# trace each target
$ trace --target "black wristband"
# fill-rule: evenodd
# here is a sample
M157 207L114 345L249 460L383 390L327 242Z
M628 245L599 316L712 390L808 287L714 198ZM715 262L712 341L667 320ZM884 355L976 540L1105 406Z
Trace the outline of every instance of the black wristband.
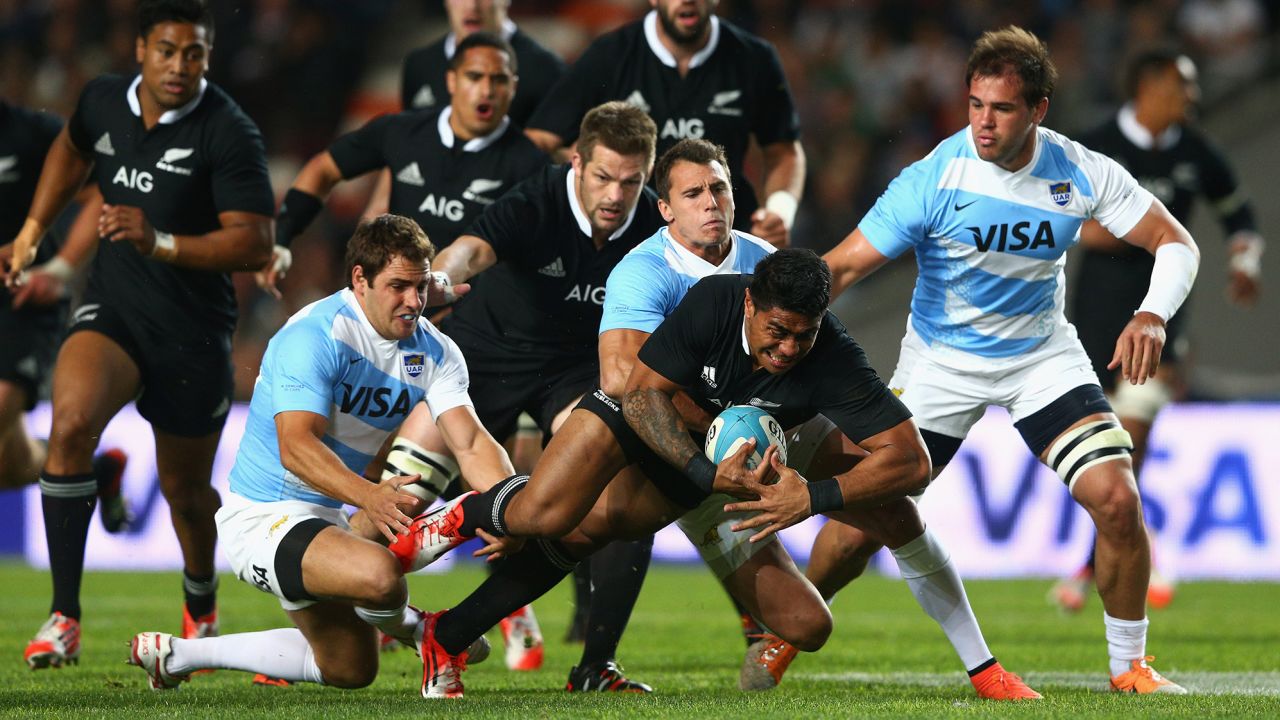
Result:
M843 509L844 501L840 485L834 477L808 483L807 488L810 496L811 514L816 515L832 511Z
M709 496L713 491L714 480L717 472L717 467L713 462L700 452L696 452L684 466L683 472L703 494Z
M310 224L323 208L323 202L315 196L303 191L291 187L287 192L282 203L276 221L276 231L275 244L285 247L289 246L295 236L301 234Z

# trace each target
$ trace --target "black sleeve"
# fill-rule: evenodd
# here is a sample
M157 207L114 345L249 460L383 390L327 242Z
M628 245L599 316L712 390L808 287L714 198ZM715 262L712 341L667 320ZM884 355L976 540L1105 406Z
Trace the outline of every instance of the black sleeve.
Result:
M760 146L764 146L778 142L789 142L800 138L800 124L798 112L777 52L771 45L762 44L757 54L757 99L751 123L751 130Z
M79 152L85 155L91 154L95 139L91 137L91 131L86 125L88 118L93 117L96 101L101 95L101 88L110 81L104 76L95 79L86 84L79 97L76 108L67 124L68 134L73 144Z
M362 127L339 137L327 149L345 180L387 166L387 160L384 150L387 133L399 115L384 115L371 120Z
M707 283L701 282L692 287L681 301L645 341L637 355L640 360L667 379L685 388L691 387L699 378L705 360L709 355L717 334L718 319L722 319L724 313L733 309L724 302L725 293L713 291Z
M609 99L605 94L613 82L607 73L619 62L607 36L591 45L550 90L527 123L527 128L548 131L556 134L568 145L576 141L582 119L590 109Z
M34 131L39 143L39 153L42 163L44 156L63 127L62 121L58 116L44 112L38 112L33 114L34 126Z
M1215 211L1224 229L1229 235L1242 230L1255 231L1256 227L1252 207L1239 185L1234 172L1224 154L1217 148L1206 140L1201 141L1201 178L1204 195L1213 205Z
M263 139L258 129L246 115L232 115L225 132L216 134L211 154L214 159L211 180L214 207L217 212L238 211L273 217L275 213L275 203L268 170Z
M538 229L543 227L548 206L553 200L552 194L544 192L547 183L538 181L546 175L531 178L513 188L491 205L475 220L465 234L477 236L489 243L493 248L499 261L505 261L521 266L527 265L532 244L538 240Z
M406 111L412 108L413 95L424 81L418 70L420 50L409 53L404 62L401 89L401 110Z
M863 350L828 313L820 333L832 333L831 342L809 367L828 376L810 384L818 393L813 405L855 443L896 426L912 416L910 411L888 388L871 366Z

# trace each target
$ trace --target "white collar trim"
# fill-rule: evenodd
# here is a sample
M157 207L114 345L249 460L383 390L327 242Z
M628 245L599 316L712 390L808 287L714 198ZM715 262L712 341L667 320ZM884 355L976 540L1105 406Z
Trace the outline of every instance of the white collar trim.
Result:
M158 124L173 124L190 114L199 104L203 98L207 88L208 83L206 79L202 78L195 96L187 103L180 107L168 110L161 114L158 120ZM141 83L140 73L133 81L127 90L126 97L129 106L133 114L138 117L142 117L142 111L137 94L138 89Z
M645 37L651 50L664 65L677 69L678 65L676 58L662 43L658 33L658 19L656 10L651 10L643 20ZM717 48L720 35L720 20L713 14L710 18L710 30L707 45L693 55L689 62L689 69L697 67L705 62Z
M659 231L667 245L675 255L683 270L687 271L689 275L700 278L712 275L727 274L738 274L734 267L738 253L740 239L736 231L730 231L730 247L720 264L714 265L698 255L675 239L670 233L669 226L664 226Z
M455 33L451 32L445 37L444 47L444 51L446 59L451 59L455 52L458 41ZM509 42L517 30L516 24L508 17L503 23L501 34L503 39Z
M592 229L589 219L581 206L576 192L575 181L576 173L574 167L570 164L566 177L566 185L570 207L581 232L588 237L593 237ZM623 235L629 227L634 219L639 203L637 202L628 215L624 223L613 233L609 236L608 241L614 241Z
M1126 103L1119 111L1117 117L1117 124L1123 135L1136 146L1144 150L1164 150L1177 143L1181 135L1181 126L1174 124L1167 128L1158 136L1153 136L1150 131L1137 120L1136 111L1132 103Z
M510 124L510 116L504 116L501 122L494 131L486 135L476 137L466 141L462 148L463 152L480 152L492 145L505 133ZM456 136L449 122L452 112L452 106L446 106L439 116L437 123L438 130L442 144L448 148L453 148L456 140Z

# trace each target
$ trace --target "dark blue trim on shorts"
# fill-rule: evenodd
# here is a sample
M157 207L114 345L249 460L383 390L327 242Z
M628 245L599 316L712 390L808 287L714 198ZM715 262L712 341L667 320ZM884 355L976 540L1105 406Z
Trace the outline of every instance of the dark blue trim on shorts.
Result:
M1020 433L1031 452L1038 458L1060 434L1085 417L1096 414L1113 412L1100 386L1096 384L1085 384L1072 389L1043 408L1015 423L1015 427Z
M275 556L275 570L278 583L285 598L293 602L312 601L318 599L306 590L303 582L301 563L306 550L317 535L327 527L332 526L332 522L319 518L309 518L292 527L278 546Z

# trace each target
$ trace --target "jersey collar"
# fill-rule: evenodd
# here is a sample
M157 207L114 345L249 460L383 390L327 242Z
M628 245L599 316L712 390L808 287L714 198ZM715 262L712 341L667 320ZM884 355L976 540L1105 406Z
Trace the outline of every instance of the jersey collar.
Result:
M1133 144L1142 150L1165 150L1176 144L1180 138L1182 129L1180 125L1174 124L1167 128L1158 136L1153 136L1150 131L1137 120L1135 108L1132 103L1126 103L1117 114L1117 124L1122 134Z
M566 182L568 201L572 212L582 233L588 237L592 237L592 230L589 219L581 206L576 193L575 182L576 173L572 165L570 165L566 177ZM631 224L638 208L639 202L634 206L625 221L616 231L609 236L608 240L612 241L622 236L627 230Z
M173 124L190 114L199 104L203 98L208 84L206 79L202 78L196 95L187 103L177 108L165 111L158 119L158 124ZM130 109L135 116L142 117L142 111L137 95L137 90L141 82L140 73L133 81L127 90L126 97Z
M651 10L643 20L645 37L651 50L660 61L665 65L672 68L678 68L677 58L662 44L658 34L658 18L656 10ZM689 63L689 69L697 67L707 61L717 48L720 35L720 22L717 16L712 15L710 19L710 31L708 41L705 47L693 55Z
M721 274L738 274L735 268L740 242L737 231L731 231L730 248L720 265L713 265L684 246L671 236L668 227L662 227L659 232L667 244L668 250L667 259L678 272L697 278Z
M380 354L384 356L389 356L400 348L401 340L388 339L379 334L368 318L353 290L348 287L340 291L343 300L357 318L361 327L366 333L369 340ZM422 322L420 317L417 330L421 330Z
M488 135L480 136L467 141L462 147L462 152L480 152L492 145L504 134L510 124L510 116L504 116L498 127ZM449 122L452 111L452 106L448 106L439 114L437 125L442 144L447 148L453 149L456 139Z
M451 32L446 36L444 43L444 51L446 59L451 59L455 52L458 41L455 33ZM517 30L516 24L508 17L503 23L501 34L504 40L509 42Z

